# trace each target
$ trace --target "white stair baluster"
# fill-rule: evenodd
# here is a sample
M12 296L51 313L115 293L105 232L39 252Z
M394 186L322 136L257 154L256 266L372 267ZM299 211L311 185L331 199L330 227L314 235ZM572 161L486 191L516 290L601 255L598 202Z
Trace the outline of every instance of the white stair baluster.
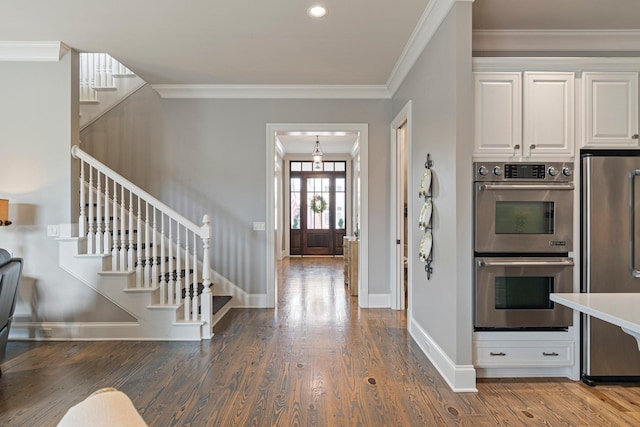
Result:
M95 86L96 86L96 66L97 68L96 59L96 54L87 54L87 56L88 64L87 62L88 72L89 85L92 91Z
M194 233L193 250L193 274L192 279L193 293L191 315L191 320L197 320L198 318L199 299L198 292L198 279L197 256L197 234Z
M136 261L136 287L141 287L143 284L143 260L142 237L143 232L142 228L141 205L141 200L139 196L137 198L137 211L136 228L137 232Z
M167 286L168 304L173 304L174 298L174 294L173 296L175 286L174 273L173 245L172 226L173 222L169 217L168 224L168 241L169 245L168 252L168 269Z
M127 266L126 262L127 258L126 245L126 215L125 194L125 190L124 186L121 186L121 193L120 220L120 258L120 266L119 264L120 271L127 271Z
M97 54L99 55L98 60L99 65L98 66L98 73L97 77L96 86L100 88L107 86L106 81L105 70L106 66L105 61L106 63L106 55L104 54Z
M190 304L191 300L190 293L190 289L191 279L189 261L190 257L189 246L189 234L187 231L185 238L185 281L184 279L185 286L184 309L184 319L189 321L190 317Z
M93 175L93 167L89 166L89 173L88 200L88 228L87 251L88 254L95 254L95 235L94 220L95 222L94 213L94 198Z
M165 229L164 218L165 216L163 212L161 212L161 219L160 242L160 278L159 282L160 288L160 304L166 304L166 285L167 281L166 276L166 268L165 245Z
M119 63L112 57L108 58L110 59L109 68L111 76L112 76L119 73L118 67Z
M112 271L119 271L119 243L118 234L119 230L118 225L118 209L119 207L117 197L117 184L114 179L113 190L113 223L112 252L111 250L112 258Z
M151 287L151 261L150 248L151 244L149 230L150 230L149 215L149 204L147 201L145 204L145 213L144 236L145 243L144 258L144 279L145 287Z
M157 242L157 227L156 210L154 206L152 214L153 218L152 241L153 241L152 246L152 270L151 274L152 284L154 287L158 285L158 255L157 251L158 247Z
M175 304L180 304L181 299L182 285L182 276L181 253L182 251L180 235L180 224L176 222L176 245L177 249L176 258L176 277L174 289L175 299Z
M109 254L111 250L111 246L110 219L110 213L109 209L110 205L109 188L109 179L105 174L105 190L104 213L104 230L103 245L102 254Z
M133 194L130 190L129 195L129 210L128 233L129 238L128 241L128 271L131 271L135 270L135 266L134 241L134 226L133 203Z
M79 227L79 235L81 238L85 238L87 233L87 225L86 204L85 173L85 162L81 160L80 165L80 204Z
M101 178L101 174L99 170L96 170L97 185L96 186L96 207L95 211L96 225L96 235L95 254L102 254L103 244L102 219L102 197Z

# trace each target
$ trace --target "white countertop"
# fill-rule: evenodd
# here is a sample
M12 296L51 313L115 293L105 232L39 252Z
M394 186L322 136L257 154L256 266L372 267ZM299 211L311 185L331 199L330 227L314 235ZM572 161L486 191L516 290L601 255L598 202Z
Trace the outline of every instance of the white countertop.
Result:
M638 342L640 349L640 293L552 293L550 299L555 302L594 317L621 327L627 333L633 336Z

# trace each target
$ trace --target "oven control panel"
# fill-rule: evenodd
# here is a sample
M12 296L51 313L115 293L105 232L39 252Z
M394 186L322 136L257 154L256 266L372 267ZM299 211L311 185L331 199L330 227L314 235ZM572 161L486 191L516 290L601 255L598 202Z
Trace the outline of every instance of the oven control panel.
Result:
M474 167L475 181L538 181L545 181L568 182L573 181L573 163L556 162L542 163L508 163L486 162L475 162Z

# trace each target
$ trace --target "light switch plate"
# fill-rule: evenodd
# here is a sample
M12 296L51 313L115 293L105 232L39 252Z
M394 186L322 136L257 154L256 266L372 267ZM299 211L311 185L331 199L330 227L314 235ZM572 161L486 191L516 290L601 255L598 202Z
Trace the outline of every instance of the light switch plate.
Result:
M47 236L50 237L58 237L60 233L59 228L57 225L48 225L47 228Z
M256 231L265 231L265 222L253 222L253 230Z

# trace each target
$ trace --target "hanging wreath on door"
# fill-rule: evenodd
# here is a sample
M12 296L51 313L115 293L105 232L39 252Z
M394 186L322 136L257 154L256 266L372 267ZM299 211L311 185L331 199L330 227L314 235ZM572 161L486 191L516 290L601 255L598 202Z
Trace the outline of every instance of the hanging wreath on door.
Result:
M327 203L325 199L320 195L316 195L311 198L310 204L311 203L310 207L313 212L317 214L321 214L327 207Z

